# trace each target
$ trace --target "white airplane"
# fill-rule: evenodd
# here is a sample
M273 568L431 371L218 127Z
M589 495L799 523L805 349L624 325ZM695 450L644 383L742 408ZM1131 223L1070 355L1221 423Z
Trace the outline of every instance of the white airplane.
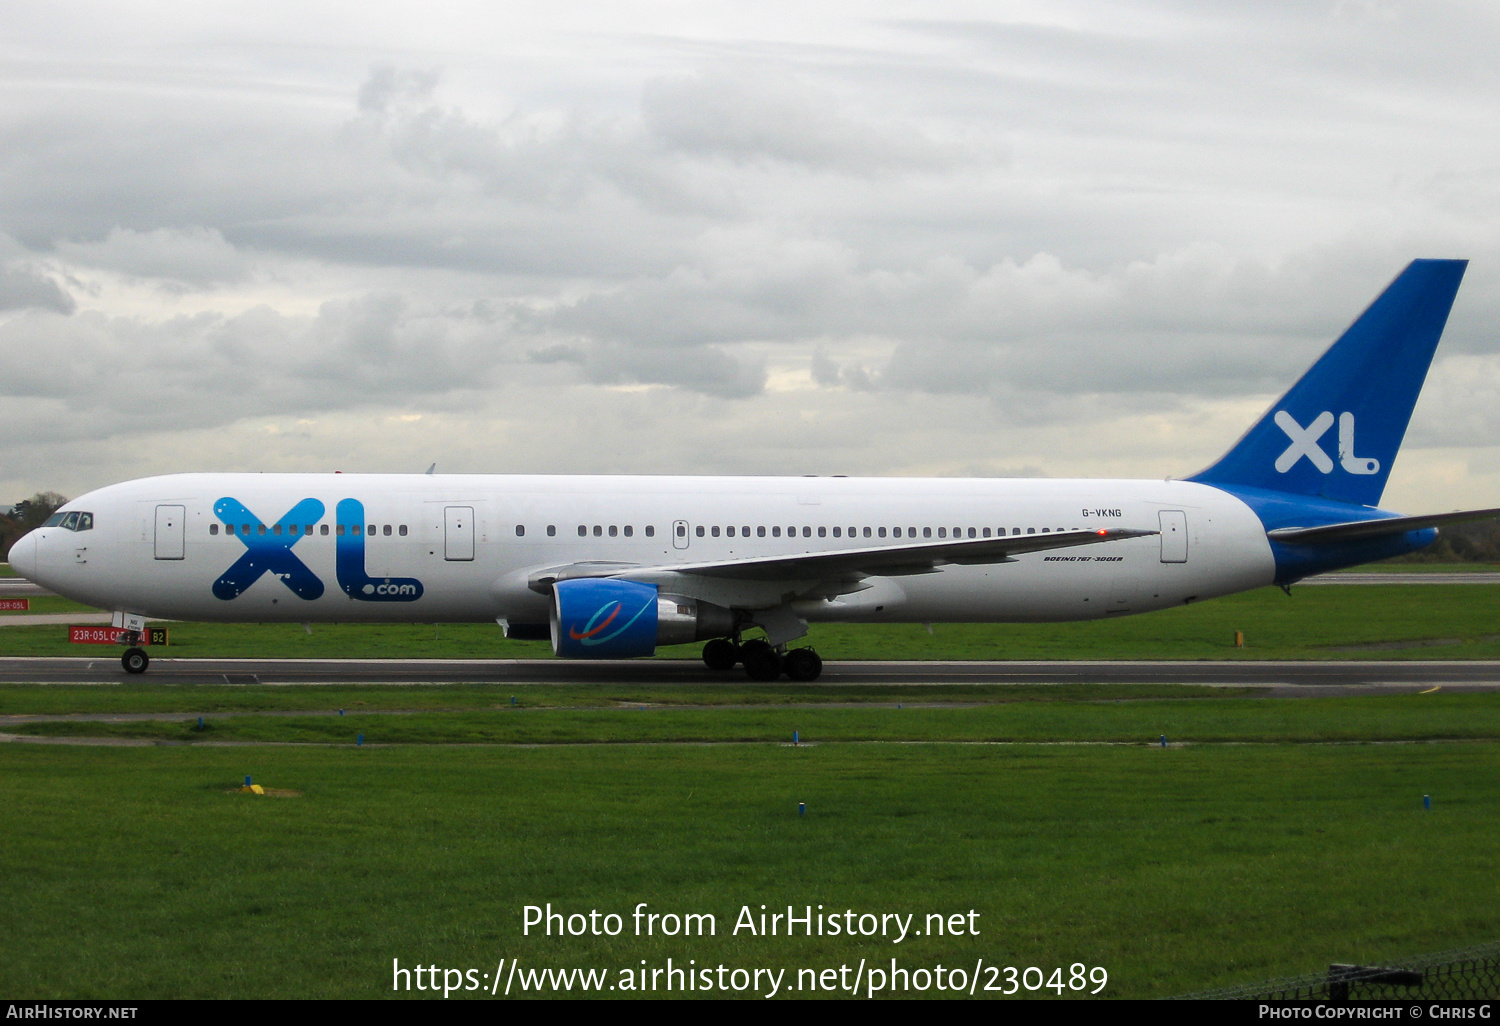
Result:
M788 648L814 622L994 622L1086 620L1157 610L1413 551L1433 542L1439 524L1495 517L1500 509L1406 517L1376 508L1467 263L1419 259L1411 264L1293 387L1215 465L1184 480L1080 480L280 474L183 474L138 480L98 489L68 503L11 548L10 564L23 576L69 598L114 611L128 673L143 673L150 660L138 643L147 618L210 621L498 621L509 638L549 639L558 657L617 658L650 655L659 646L705 641L703 660L719 671L741 664L753 680L813 680L822 664L812 648Z

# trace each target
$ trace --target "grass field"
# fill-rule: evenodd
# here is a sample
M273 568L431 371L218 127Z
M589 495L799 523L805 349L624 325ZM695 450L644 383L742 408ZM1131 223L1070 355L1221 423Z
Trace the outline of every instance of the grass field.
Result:
M1382 586L1294 588L1291 596L1270 588L1160 612L1103 621L1060 624L937 624L930 633L920 625L813 625L808 639L825 659L1361 659L1500 659L1500 589L1483 585ZM316 624L307 634L300 624L169 624L171 645L157 655L191 657L541 658L551 654L547 642L507 642L494 624ZM0 655L97 655L84 646L69 645L64 626L8 627L0 631ZM662 658L696 658L697 646L676 646L660 650ZM40 603L66 603L61 599L36 599L33 612L63 611ZM1244 632L1246 647L1234 648L1235 631Z
M1497 928L1492 852L1500 790L1500 746L1483 744L1153 747L898 745L573 746L528 748L123 748L0 746L0 889L7 910L0 988L17 997L381 996L391 992L391 961L491 972L502 956L531 968L573 966L618 969L679 964L826 969L898 958L902 966L1105 966L1110 996L1161 996L1323 966L1492 940ZM884 913L977 913L978 936L882 939L732 935L741 905ZM567 912L650 910L715 914L717 935L696 938L522 936L522 906L549 902ZM231 793L243 775L301 796L273 799Z

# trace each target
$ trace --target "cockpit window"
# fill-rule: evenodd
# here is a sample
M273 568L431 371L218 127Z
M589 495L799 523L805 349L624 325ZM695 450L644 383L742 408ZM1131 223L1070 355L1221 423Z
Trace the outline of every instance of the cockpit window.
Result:
M70 511L54 513L45 523L43 527L51 527L58 526L71 531L84 531L91 530L94 525L93 513L88 512Z

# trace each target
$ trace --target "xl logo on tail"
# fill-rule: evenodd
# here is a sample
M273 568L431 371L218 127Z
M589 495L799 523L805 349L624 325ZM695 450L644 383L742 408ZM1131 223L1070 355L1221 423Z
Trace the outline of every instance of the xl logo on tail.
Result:
M1320 440L1334 424L1334 413L1327 411L1321 412L1305 429L1285 410L1278 410L1273 419L1290 440L1289 446L1275 461L1275 470L1284 474L1291 470L1304 456L1324 475L1334 471L1334 463L1320 444ZM1338 454L1340 467L1348 473L1358 475L1372 475L1380 470L1379 460L1355 455L1355 418L1351 412L1343 412L1338 418Z

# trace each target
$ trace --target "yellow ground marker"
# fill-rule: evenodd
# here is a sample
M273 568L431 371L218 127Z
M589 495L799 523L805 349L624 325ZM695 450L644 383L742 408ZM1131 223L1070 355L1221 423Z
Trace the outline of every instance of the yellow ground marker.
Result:
M1441 685L1437 685L1418 694L1429 694L1437 691L1441 689Z

